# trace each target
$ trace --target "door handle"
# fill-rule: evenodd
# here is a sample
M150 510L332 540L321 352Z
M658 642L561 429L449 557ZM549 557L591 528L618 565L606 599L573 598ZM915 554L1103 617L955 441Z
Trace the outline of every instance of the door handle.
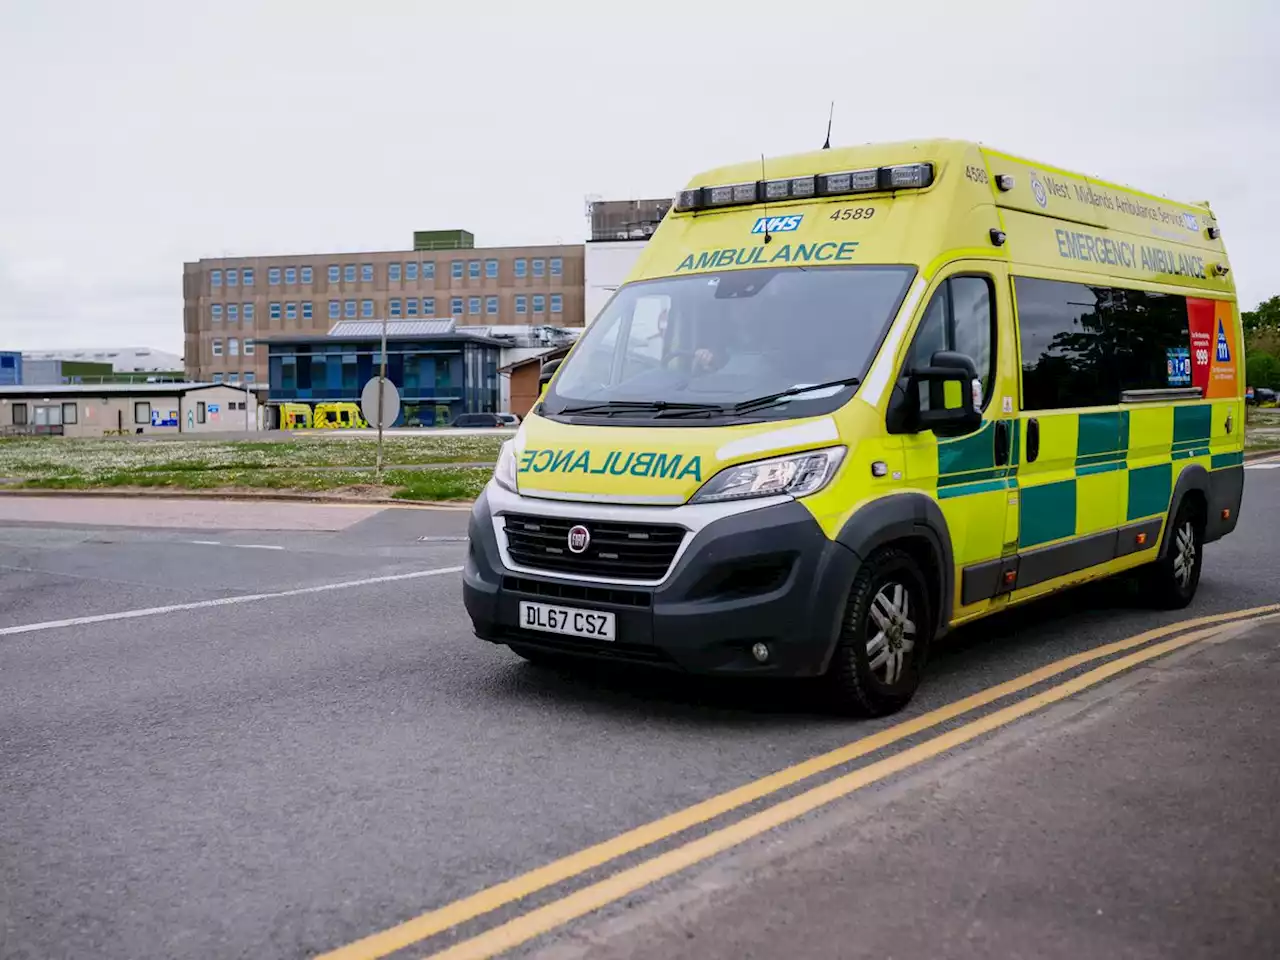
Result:
M1033 462L1038 458L1040 443L1040 432L1038 419L1032 417L1027 424L1026 456L1027 462Z
M997 421L994 432L994 460L996 467L1003 466L1009 464L1010 442L1010 434L1008 421Z

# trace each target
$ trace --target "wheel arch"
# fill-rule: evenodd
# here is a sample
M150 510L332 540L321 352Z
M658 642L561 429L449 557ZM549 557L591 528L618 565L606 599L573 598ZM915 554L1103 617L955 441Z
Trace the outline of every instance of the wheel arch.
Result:
M1186 466L1179 474L1173 490L1157 557L1162 560L1167 554L1170 545L1173 521L1184 501L1190 498L1198 504L1201 523L1207 523L1207 513L1210 500L1210 479L1208 471L1201 465L1192 463Z
M912 492L888 495L862 506L846 521L836 539L862 562L878 549L892 545L905 550L917 561L925 575L934 608L934 636L945 632L953 607L955 577L952 545L947 522L937 502L925 494Z

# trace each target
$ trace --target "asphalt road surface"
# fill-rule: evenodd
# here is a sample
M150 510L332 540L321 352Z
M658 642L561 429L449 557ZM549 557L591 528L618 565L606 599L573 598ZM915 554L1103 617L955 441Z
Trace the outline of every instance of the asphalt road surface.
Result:
M521 955L629 957L1280 956L1280 821L1274 807L1280 775L1280 624L1190 624L1122 647L1107 646L1163 626L1280 601L1280 469L1248 469L1243 519L1235 535L1209 547L1199 597L1188 612L1153 615L1124 584L1089 588L958 632L936 651L924 689L905 713L880 721L847 721L814 710L811 685L720 683L628 670L545 671L472 637L458 594L465 511L201 502L0 499L0 957L392 957Z

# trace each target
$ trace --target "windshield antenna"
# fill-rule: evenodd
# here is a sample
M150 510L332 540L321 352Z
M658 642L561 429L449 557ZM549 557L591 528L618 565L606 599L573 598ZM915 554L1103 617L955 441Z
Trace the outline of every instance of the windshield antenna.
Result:
M831 134L834 109L834 101L832 101L830 105L828 126L826 138L822 148L824 150L829 150L831 147Z
M771 242L772 238L769 228L769 219L767 203L767 199L762 199L763 207L765 229L763 235L763 243L767 244ZM761 175L762 189L765 190L765 195L767 198L767 177L765 171L765 157L762 152L761 159Z

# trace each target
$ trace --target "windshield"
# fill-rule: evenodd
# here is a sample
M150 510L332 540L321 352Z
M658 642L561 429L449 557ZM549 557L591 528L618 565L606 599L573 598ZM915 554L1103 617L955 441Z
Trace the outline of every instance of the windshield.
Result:
M834 384L826 389L779 399L752 410L752 416L793 416L818 414L842 404L868 367L914 275L913 268L892 266L743 269L639 282L623 286L574 348L547 394L543 413L640 417L737 414L733 407L814 384Z

